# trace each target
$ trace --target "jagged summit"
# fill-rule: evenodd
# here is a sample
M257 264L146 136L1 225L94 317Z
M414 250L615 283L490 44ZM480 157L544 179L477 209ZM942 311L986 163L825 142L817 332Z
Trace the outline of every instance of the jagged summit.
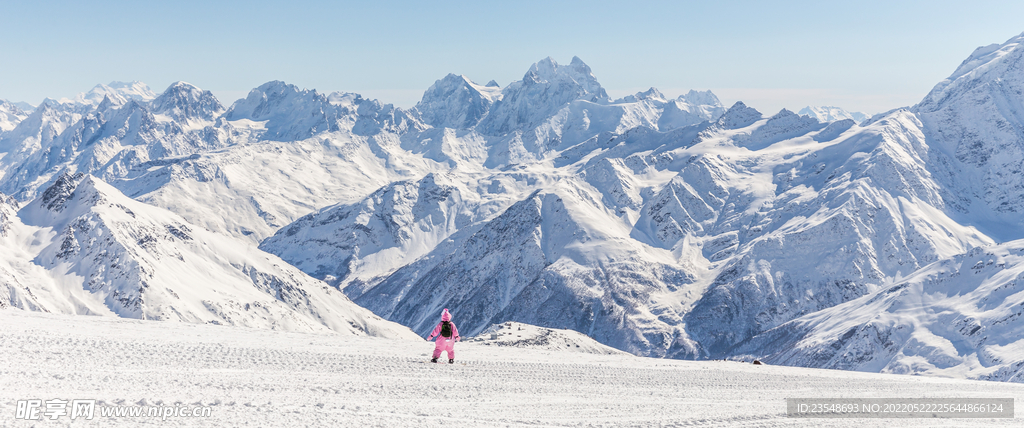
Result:
M755 109L747 106L742 101L738 101L733 105L717 120L716 125L724 129L733 129L742 128L750 125L762 118L762 114Z
M326 96L314 90L300 89L294 85L275 80L266 83L250 91L246 98L236 101L224 115L225 119L231 121L243 119L258 122L266 121L264 138L286 141L307 138L317 133L338 130L336 109L332 108Z
M532 65L521 81L528 84L551 83L561 84L570 81L581 88L588 101L608 100L608 96L593 74L589 66L575 55L568 66L559 65L552 57L547 57Z
M679 96L679 99L688 103L697 105L722 106L721 101L719 99L711 90L699 91L691 89L685 94Z
M225 109L212 93L198 88L186 82L179 81L170 85L163 93L152 101L152 109L154 113L167 115L176 120L182 121L201 120L213 120Z
M1021 172L1024 162L1024 92L1024 34L1014 37L1002 44L978 48L948 78L937 84L922 102L910 109L924 126L928 145L929 169L944 185L944 201L961 221L972 222L1000 241L1024 238L1024 176Z
M979 85L1005 79L1013 83L1018 83L1022 80L1020 76L1022 57L1024 53L1024 32L1001 44L994 44L977 48L968 58L964 60L952 74L934 87L925 98L915 109L922 112L932 112L941 108L942 104L973 89Z
M569 65L560 65L549 56L532 65L520 81L512 82L502 90L502 98L495 103L490 112L478 125L477 130L486 135L499 135L536 126L569 103L577 100L593 102L606 102L610 99L589 68L579 57L574 57Z
M15 104L6 100L0 100L0 135L4 132L12 130L23 120L28 117L28 113Z
M656 88L652 87L647 90L623 97L614 101L617 103L624 102L628 103L649 100L659 102L665 102L667 98L661 91Z
M314 90L302 89L282 81L270 81L252 90L246 97L235 102L222 116L227 121L248 121L245 126L258 122L265 131L260 135L262 139L281 141L302 140L321 133L334 132L345 129L361 135L371 135L385 130L389 132L404 132L411 129L420 129L423 124L403 110L376 100L366 99L357 94L334 93L329 96Z
M415 110L419 112L425 123L435 127L444 127L458 129L463 129L475 126L488 112L492 104L501 98L500 88L496 86L484 86L478 85L465 76L450 74L444 78L435 82L424 94L422 100L415 106Z
M344 334L377 336L408 339L416 337L405 328L382 320L321 283L248 244L209 232L166 210L135 201L93 175L65 174L39 198L23 208L20 214L27 227L52 228L56 233L37 250L36 263L46 268L57 278L67 278L50 283L38 294L28 296L29 302L8 302L6 296L0 298L8 304L30 303L50 312L113 315L128 318L233 325L280 330L319 331L331 330Z

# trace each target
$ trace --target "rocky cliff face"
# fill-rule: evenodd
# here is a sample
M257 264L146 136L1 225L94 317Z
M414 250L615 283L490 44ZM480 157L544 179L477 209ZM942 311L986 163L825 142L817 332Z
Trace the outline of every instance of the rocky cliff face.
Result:
M961 221L975 223L987 233L1001 240L1023 238L1024 232L1021 214L1024 210L1024 110L1024 49L1021 45L1024 36L1018 36L1003 44L978 48L949 78L939 83L913 111L925 126L929 145L929 168L944 187L944 199Z

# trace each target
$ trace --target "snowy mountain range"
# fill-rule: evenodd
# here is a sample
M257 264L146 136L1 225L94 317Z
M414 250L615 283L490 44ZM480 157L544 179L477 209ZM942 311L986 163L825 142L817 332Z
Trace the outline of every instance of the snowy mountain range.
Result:
M244 242L206 231L165 210L130 199L102 181L79 173L63 175L39 197L19 210L17 203L8 197L0 207L0 222L6 255L0 269L5 298L0 305L49 312L200 323L221 324L300 331L334 330L341 333L402 338L416 337L404 327L385 321L357 306L337 291Z
M29 115L17 105L11 102L4 100L0 100L0 135L15 128L18 124Z
M425 336L442 308L450 308L468 337L507 320L580 332L616 349L647 356L697 359L751 356L782 364L1018 381L1024 361L1017 250L1024 235L1024 113L1024 35L978 50L919 104L859 120L835 108L784 110L768 117L740 102L726 109L709 90L670 99L654 89L612 101L587 65L577 57L566 66L546 57L504 88L451 74L432 84L416 107L406 110L348 93L323 94L277 81L264 84L226 108L208 92L179 81L157 96L140 83L102 85L72 100L46 101L29 114L4 107L9 130L0 133L0 191L7 195L0 209L11 256L5 279L11 297L2 303L27 309L83 313L76 306L125 316L299 329L326 328L402 336L401 329L358 310L347 299ZM178 283L218 284L224 286L181 287ZM182 270L209 274L178 278Z
M858 123L862 122L870 117L869 115L859 112L850 112L839 107L829 106L807 106L800 110L798 114L816 119L820 122L830 122L851 119Z

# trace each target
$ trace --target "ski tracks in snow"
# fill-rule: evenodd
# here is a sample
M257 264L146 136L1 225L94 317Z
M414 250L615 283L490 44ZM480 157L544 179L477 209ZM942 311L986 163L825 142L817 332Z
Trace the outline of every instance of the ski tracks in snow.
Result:
M233 327L65 316L7 310L0 312L0 397L0 426L27 426L36 421L13 420L18 399L96 399L99 405L211 406L210 418L113 418L91 421L104 426L175 425L206 426L346 426L528 427L627 426L696 427L707 426L776 427L812 426L863 427L892 425L893 420L793 419L785 415L785 397L1024 397L1024 385L752 365L735 362L692 362L462 344L456 346L456 364L427 363L432 343L258 330ZM1020 420L957 420L899 420L904 426L974 426L1013 425ZM65 417L46 426L82 425Z

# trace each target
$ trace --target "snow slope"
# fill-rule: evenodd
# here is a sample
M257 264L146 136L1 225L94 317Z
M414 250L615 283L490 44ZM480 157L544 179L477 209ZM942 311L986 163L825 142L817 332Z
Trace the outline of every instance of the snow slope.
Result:
M5 100L0 100L0 135L15 128L19 122L23 120L29 115L21 109L15 104Z
M944 186L944 199L960 222L975 225L1001 242L1024 237L1024 166L1024 48L1024 33L1004 43L979 48L958 67L951 76L936 85L923 101L911 109L922 122L929 141L929 169Z
M0 297L0 309L13 307L36 311L47 311L46 307L40 305L39 299L48 300L53 296L61 296L62 294L45 269L32 261L46 236L45 232L26 227L18 217L19 205L13 198L0 194Z
M410 337L408 329L385 321L350 302L345 296L248 244L204 230L167 211L132 200L93 176L64 174L36 200L19 210L17 220L11 218L8 205L2 211L8 222L18 221L4 249L20 256L9 261L14 278L6 287L12 292L2 296L3 305L48 312L246 326L262 328L306 331L331 330L347 334L366 334L390 337Z
M477 336L464 339L465 342L478 345L502 347L521 349L537 349L570 353L604 354L611 355L629 355L623 352L599 343L587 336L573 330L551 329L520 323L509 322L490 326Z
M759 355L770 363L889 373L909 373L1021 383L1024 377L1024 318L1024 241L1013 241L1002 245L975 248L968 253L936 262L921 269L902 281L890 284L858 299L801 317L753 338L738 351Z
M794 419L786 416L786 398L807 397L1000 397L1024 400L1024 386L1017 384L797 368L724 361L678 361L524 348L499 347L465 341L455 345L457 365L427 363L433 343L335 335L256 330L239 327L168 323L0 310L0 357L5 363L0 369L0 426L70 425L69 416L46 422L14 420L18 399L95 399L98 406L210 406L210 417L104 418L97 413L91 423L104 426L177 425L200 426L381 426L468 427L575 426L888 427L894 424L911 427L971 427L1020 426L1020 411L1014 419Z

